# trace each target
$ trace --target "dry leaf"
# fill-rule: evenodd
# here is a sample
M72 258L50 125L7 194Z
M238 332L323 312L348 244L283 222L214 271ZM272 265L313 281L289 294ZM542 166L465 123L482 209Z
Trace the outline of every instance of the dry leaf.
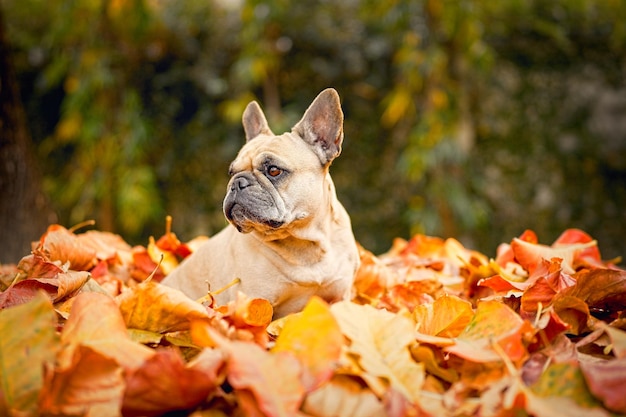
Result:
M200 304L192 300L178 290L150 281L141 283L119 295L116 299L127 327L132 328L162 333L190 329L190 320L209 319L206 309Z
M223 382L223 377L219 377L218 373L224 362L224 358L220 351L204 350L190 365L186 365L178 351L171 349L160 349L137 370L127 377L125 394L122 408L124 416L156 416L168 411L192 409L206 399L210 392Z
M432 303L419 306L413 311L413 317L417 324L417 330L421 333L434 336L452 338L458 336L466 327L474 315L474 312L470 303L455 296L445 294L437 299Z
M316 417L377 417L386 415L384 407L373 392L355 379L344 375L336 375L330 381L308 395L302 407L302 411Z
M526 346L529 336L533 331L532 326L507 306L497 300L479 302L475 315L465 329L455 340L455 345L443 348L447 352L452 353L473 362L497 362L503 359L498 351L494 349L494 344L498 345L507 358L515 362L523 360L527 354Z
M289 316L271 352L290 352L304 365L305 373L303 377L304 386L307 392L314 390L331 378L340 356L343 343L343 336L337 322L331 313L327 303L318 297L312 297L305 307L301 314Z
M51 261L59 261L62 263L69 262L70 269L78 271L87 271L96 264L96 252L92 247L82 244L75 234L60 225L51 225L33 250L33 254L41 256L45 259Z
M227 380L234 389L245 414L250 415L258 415L272 417L292 417L300 407L304 394L304 389L300 381L300 364L293 355L279 352L272 354L267 352L255 344L236 341L229 341L218 336L220 347L226 351L228 355L226 369Z
M0 397L3 397L7 407L24 415L33 415L40 389L44 386L42 371L44 364L53 362L60 345L55 329L57 322L57 318L49 299L44 294L39 294L28 303L0 311Z
M388 380L393 388L397 390L408 399L417 403L424 379L424 366L412 361L408 346L415 341L413 325L410 319L365 305L363 306L345 301L332 305L331 310L338 322L342 331L351 341L347 351L357 356L359 365L363 368L364 372L372 376Z
M128 335L124 321L117 305L111 297L98 293L80 293L74 300L69 318L64 326L61 338L65 346L58 359L59 365L63 370L73 361L75 356L74 351L81 346L86 346L104 357L112 360L127 371L131 371L140 367L146 359L153 355L154 351L138 343L131 341Z
M77 415L92 417L107 416L122 416L120 411L125 386L123 375L123 370L116 361L88 346L82 345L72 350L72 356L69 361L58 367L47 366L45 374L45 387L42 391L40 401L40 412L44 415L72 416Z

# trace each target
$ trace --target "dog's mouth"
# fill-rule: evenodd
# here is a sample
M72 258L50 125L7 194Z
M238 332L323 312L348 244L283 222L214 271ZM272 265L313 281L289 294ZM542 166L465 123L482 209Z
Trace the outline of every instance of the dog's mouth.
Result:
M228 221L236 227L239 232L244 233L248 233L255 230L267 231L268 228L276 230L282 227L285 223L284 221L273 219L254 213L239 203L234 202L226 206L224 212Z

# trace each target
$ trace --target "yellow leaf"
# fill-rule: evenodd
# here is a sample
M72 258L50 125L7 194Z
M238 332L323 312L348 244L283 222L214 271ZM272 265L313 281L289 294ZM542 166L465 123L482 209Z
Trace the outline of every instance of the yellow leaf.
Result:
M42 293L38 293L31 301L22 305L0 310L0 414L2 414L4 402L18 415L18 411L26 412L32 412L36 405L39 392L43 385L42 368L44 364L53 362L57 351L60 347L59 340L55 330L57 323L57 318L50 300Z
M331 311L337 320L344 335L352 341L347 350L352 354L357 355L359 364L367 374L389 381L392 387L408 399L415 403L419 401L419 394L424 381L424 366L413 361L408 348L410 344L415 341L413 325L411 320L399 314L394 314L384 310L378 310L368 305L358 305L347 301L333 304Z
M312 297L301 314L288 317L272 351L277 352L292 352L304 365L308 372L304 376L304 383L306 391L312 391L325 382L331 377L341 353L341 349L344 339L338 324L334 317L331 313L328 304L318 297Z

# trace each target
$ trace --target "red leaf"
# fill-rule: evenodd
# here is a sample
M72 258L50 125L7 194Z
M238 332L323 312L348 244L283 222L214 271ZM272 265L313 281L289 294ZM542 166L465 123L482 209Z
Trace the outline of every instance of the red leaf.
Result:
M156 354L146 360L144 364L127 378L126 382L127 386L124 397L122 411L125 416L157 416L169 411L190 409L201 403L216 386L223 381L218 377L219 368L224 364L224 359L220 351L205 349L194 361L190 366L186 365L178 351L171 349L156 350Z
M614 412L622 414L626 414L626 395L624 395L624 387L626 387L626 359L615 359L606 361L595 361L591 362L585 361L580 361L580 366L588 386L593 395L600 399L608 409Z

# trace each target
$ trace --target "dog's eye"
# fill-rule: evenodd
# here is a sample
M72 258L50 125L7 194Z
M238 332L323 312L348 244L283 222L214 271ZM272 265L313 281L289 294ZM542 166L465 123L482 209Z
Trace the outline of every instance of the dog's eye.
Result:
M272 177L276 177L282 174L283 170L275 166L271 166L267 167L267 174Z

